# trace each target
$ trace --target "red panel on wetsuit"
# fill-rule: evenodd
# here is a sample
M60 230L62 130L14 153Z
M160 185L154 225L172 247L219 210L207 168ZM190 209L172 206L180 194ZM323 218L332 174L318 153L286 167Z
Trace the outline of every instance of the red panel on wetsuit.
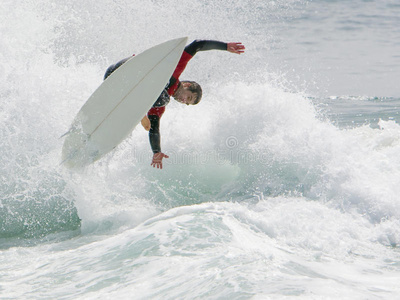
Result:
M193 56L188 53L184 51L172 76L176 79L176 81L167 91L170 96L172 96L175 92L179 84L179 78L189 61ZM157 115L160 119L165 110L165 106L161 107L153 107L149 110L148 115Z
M172 96L175 92L178 86L180 81L179 80L180 75L181 75L189 61L193 56L188 53L184 51L173 74L172 75L176 80L176 81L167 91L170 96Z
M148 111L148 115L155 115L159 117L160 119L161 117L165 111L165 106L162 107L153 107Z

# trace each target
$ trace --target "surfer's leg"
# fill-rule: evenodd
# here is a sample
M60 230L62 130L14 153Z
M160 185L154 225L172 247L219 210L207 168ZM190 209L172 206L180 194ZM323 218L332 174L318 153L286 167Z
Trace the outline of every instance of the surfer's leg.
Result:
M122 65L128 60L132 57L127 57L129 58L126 58L113 65L109 66L104 76L104 81L109 76ZM134 54L133 56L135 56Z
M115 65L111 65L110 68L109 66L105 73L104 78L103 80L107 79L108 76L111 75L112 72L115 71L116 68Z

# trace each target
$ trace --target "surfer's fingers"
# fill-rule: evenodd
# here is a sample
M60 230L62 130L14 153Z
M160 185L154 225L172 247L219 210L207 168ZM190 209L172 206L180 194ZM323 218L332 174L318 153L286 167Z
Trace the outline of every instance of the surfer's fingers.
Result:
M227 50L230 52L239 54L244 53L245 47L242 43L238 42L227 43Z

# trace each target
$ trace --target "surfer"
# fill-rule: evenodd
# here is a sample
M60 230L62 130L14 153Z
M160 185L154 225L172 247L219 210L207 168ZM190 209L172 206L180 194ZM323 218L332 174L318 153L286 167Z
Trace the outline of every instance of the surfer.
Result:
M224 50L233 53L239 54L244 53L245 48L242 43L227 43L209 40L196 40L186 46L175 70L171 77L169 82L145 117L141 121L142 126L149 132L149 138L151 147L153 154L151 165L158 168L162 169L162 159L169 156L161 152L160 139L160 132L159 127L160 123L160 119L164 112L166 105L169 103L171 95L177 101L183 104L190 105L194 105L200 102L202 95L202 90L200 85L193 81L180 81L179 78L191 58L199 51L216 50ZM106 72L104 78L105 79L128 59L124 59L116 64L109 67Z

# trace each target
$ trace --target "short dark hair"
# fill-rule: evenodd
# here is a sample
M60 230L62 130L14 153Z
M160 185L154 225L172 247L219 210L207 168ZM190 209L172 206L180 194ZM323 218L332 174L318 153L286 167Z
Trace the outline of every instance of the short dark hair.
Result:
M202 97L202 89L200 85L197 82L193 81L181 81L181 83L190 83L190 86L187 87L188 90L197 95L196 98L195 102L192 104L194 105L198 104L200 101Z

